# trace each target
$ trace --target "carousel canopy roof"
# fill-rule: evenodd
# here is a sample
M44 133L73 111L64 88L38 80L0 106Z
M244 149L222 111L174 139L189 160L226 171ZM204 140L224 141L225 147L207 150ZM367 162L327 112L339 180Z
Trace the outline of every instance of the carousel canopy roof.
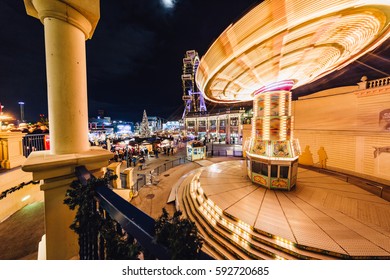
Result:
M277 83L285 80L294 81L293 89L311 82L347 65L384 42L390 35L390 0L266 0L254 8L237 22L226 29L212 45L202 58L196 76L196 82L207 99L216 102L236 102L252 100L254 93L259 89L270 84Z

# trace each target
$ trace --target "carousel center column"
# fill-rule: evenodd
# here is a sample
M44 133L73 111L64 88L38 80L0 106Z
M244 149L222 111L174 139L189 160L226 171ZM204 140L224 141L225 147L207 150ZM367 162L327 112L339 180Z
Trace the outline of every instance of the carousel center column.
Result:
M294 84L294 80L285 80L278 82L272 83L259 89L254 95L254 99L251 142L246 152L247 162L247 172L250 179L257 184L270 189L290 190L295 186L297 178L298 164L298 157L300 153L298 140L293 138L293 119L291 107L291 89Z
M45 244L39 244L43 251L39 251L39 259L70 259L78 256L78 247L77 236L69 227L74 218L75 211L70 211L63 201L72 181L76 179L74 172L76 166L85 165L87 169L94 173L99 171L106 166L111 155L109 151L101 149L91 149L88 140L88 118L85 40L91 38L100 17L99 0L24 0L27 14L39 19L44 25L46 60L50 138L50 151L32 152L22 168L24 171L33 173L34 180L44 180L40 190L44 190L45 210Z

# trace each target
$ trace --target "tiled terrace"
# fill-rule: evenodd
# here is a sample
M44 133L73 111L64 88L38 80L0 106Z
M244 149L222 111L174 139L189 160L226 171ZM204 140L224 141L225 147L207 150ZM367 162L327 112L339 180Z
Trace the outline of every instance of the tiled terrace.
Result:
M205 167L196 177L197 185L203 189L204 201L208 200L222 210L225 219L242 223L250 227L249 234L257 232L293 244L301 248L305 248L338 258L390 258L390 203L358 187L330 176L304 169L299 169L297 188L289 192L269 190L255 185L247 178L244 163L240 161L224 162L211 165L204 163Z

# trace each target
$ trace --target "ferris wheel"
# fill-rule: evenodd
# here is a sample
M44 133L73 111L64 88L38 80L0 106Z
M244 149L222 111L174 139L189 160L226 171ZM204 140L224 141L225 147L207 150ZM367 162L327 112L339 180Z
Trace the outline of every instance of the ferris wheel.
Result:
M182 119L190 112L206 112L207 110L204 98L202 94L199 90L196 84L195 79L196 72L198 68L199 62L199 58L198 53L194 50L188 50L183 60L183 73L181 77L182 81L183 91L183 95L182 100L183 98L185 108L183 114Z

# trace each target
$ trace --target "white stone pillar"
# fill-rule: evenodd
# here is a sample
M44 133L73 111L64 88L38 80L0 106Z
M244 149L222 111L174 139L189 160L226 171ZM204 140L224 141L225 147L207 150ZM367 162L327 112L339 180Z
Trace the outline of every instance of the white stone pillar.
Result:
M109 151L98 148L90 148L88 140L88 119L87 94L85 40L91 38L100 16L99 0L24 0L27 14L37 18L44 24L45 34L46 60L51 151L32 152L21 169L27 172L32 172L34 180L45 180L40 189L44 191L45 207L45 244L45 253L39 255L45 255L47 259L68 259L77 257L79 251L76 234L69 227L75 216L75 211L71 211L63 202L67 191L70 187L70 183L75 179L75 167L82 165L95 174L101 174L101 169L107 166L108 160L113 156Z
M27 13L38 18L44 23L45 38L47 81L48 103L50 131L50 145L52 154L66 154L84 152L89 150L88 131L87 86L86 69L85 40L90 37L94 28L92 20L88 18L92 3L99 5L99 1L83 0L73 1L45 0L25 0Z
M84 33L79 29L69 23L50 17L44 18L45 34L46 59L47 73L48 98L51 150L52 154L63 154L83 152L89 150L88 131L88 119L87 96L86 73L85 38Z
M69 190L71 182L76 179L74 172L76 166L84 166L97 177L102 175L101 168L106 166L112 154L103 149L93 149L85 153L62 155L52 155L44 151L40 151L31 153L26 164L22 166L23 171L29 172L33 172L33 180L44 180L44 184L40 188L44 191L45 213L46 252L44 254L49 260L67 260L78 256L79 249L77 240L78 236L69 227L74 219L76 212L71 210L63 202L65 198L67 190Z

